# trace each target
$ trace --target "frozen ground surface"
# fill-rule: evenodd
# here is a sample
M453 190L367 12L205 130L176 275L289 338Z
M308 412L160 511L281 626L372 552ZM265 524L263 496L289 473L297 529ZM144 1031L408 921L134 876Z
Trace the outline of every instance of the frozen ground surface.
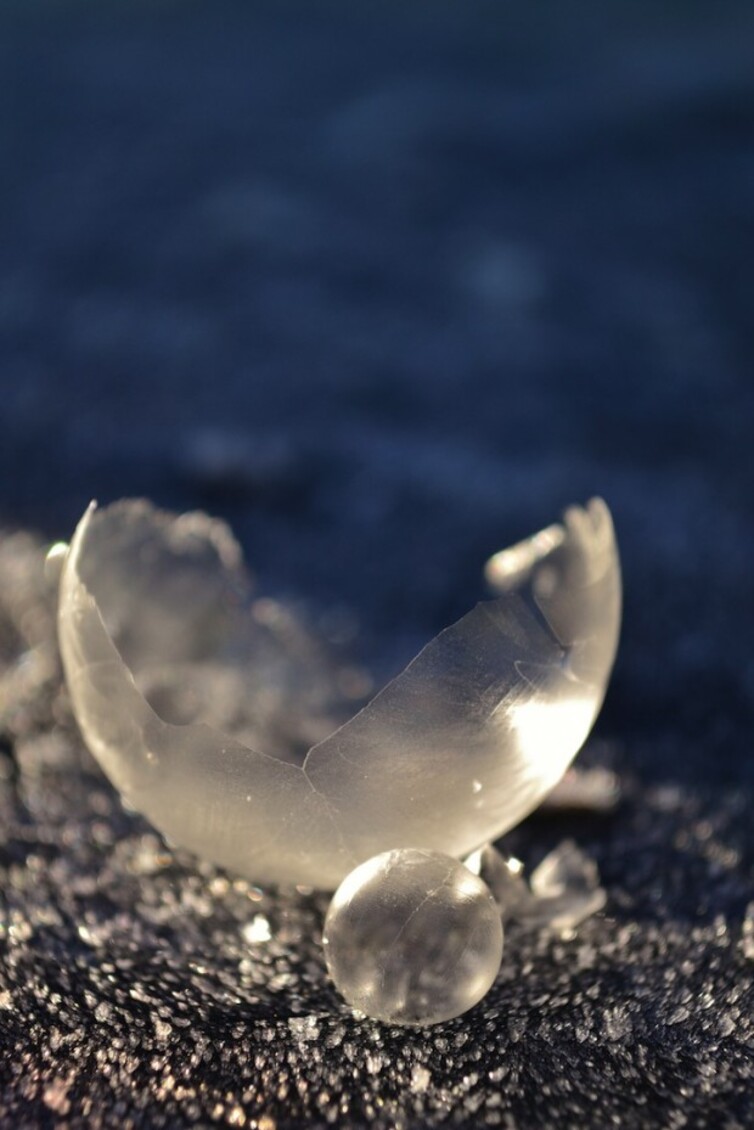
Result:
M754 461L753 221L754 14L750 5L580 3L542 12L524 5L383 4L370 13L348 4L27 3L4 3L0 26L0 542L0 1125L69 1125L408 1126L749 1126L754 1120L754 660ZM143 493L172 508L204 506L228 519L242 539L263 591L336 611L340 628L358 618L358 645L382 676L481 596L480 569L486 555L555 519L562 505L599 491L611 502L621 543L627 592L623 644L607 704L583 761L615 768L627 783L623 808L599 820L536 818L511 836L509 846L532 865L567 834L596 859L609 896L605 912L565 942L509 931L499 982L474 1013L422 1034L355 1020L327 985L318 944L323 906L316 897L276 898L166 849L141 820L125 811L78 741L59 681L48 594L39 570L43 545L70 533L87 501Z

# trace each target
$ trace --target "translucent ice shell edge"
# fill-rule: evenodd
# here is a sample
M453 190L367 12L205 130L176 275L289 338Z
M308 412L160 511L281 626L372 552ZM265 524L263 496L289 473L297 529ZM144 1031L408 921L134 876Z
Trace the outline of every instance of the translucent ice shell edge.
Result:
M259 752L204 724L175 725L162 720L144 698L105 624L113 621L108 604L130 573L107 571L122 546L147 572L163 538L181 539L189 522L192 541L210 549L218 573L235 568L236 546L221 524L197 515L167 516L143 502L119 503L98 512L92 503L76 530L60 576L59 644L74 712L87 744L123 797L175 843L262 884L304 884L330 891L359 863L388 849L415 845L460 857L502 834L533 810L560 778L586 738L601 707L617 647L621 610L620 570L611 516L605 503L596 498L586 506L567 509L562 526L554 526L490 560L487 576L503 595L481 604L430 642L408 666L348 722L310 750L301 766ZM176 634L190 637L196 607L178 602ZM149 584L128 561L135 586ZM137 532L141 540L137 554L129 543Z

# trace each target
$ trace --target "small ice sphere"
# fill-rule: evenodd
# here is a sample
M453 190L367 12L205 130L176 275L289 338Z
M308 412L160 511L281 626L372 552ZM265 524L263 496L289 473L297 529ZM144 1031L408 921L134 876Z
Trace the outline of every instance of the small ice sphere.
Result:
M325 920L323 943L328 969L334 983L348 1003L369 1016L396 1025L427 1025L446 1021L467 1011L483 998L497 977L502 957L503 929L499 908L484 882L456 859L437 852L417 849L400 849L382 853L360 865L345 878L333 897Z

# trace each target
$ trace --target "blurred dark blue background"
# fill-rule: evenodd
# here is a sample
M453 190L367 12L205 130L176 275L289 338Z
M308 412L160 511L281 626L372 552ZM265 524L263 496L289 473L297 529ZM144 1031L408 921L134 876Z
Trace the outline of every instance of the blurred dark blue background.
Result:
M481 595L480 569L487 554L553 520L563 505L599 492L614 509L625 565L626 617L622 655L599 732L615 742L617 764L646 777L735 782L754 775L750 753L754 708L753 607L754 243L754 9L751 4L666 3L535 5L424 3L77 3L5 2L0 15L0 523L67 537L89 498L144 494L175 508L205 507L232 521L266 589L357 609L379 665L389 668Z

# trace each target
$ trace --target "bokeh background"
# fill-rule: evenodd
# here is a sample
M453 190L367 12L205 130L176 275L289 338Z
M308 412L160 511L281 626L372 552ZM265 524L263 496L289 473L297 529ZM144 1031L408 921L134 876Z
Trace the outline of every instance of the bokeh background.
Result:
M206 508L232 522L264 591L356 616L361 641L377 672L391 671L482 594L481 568L487 555L553 520L565 504L601 493L613 508L624 564L626 596L622 650L590 759L616 769L637 791L627 826L595 838L614 890L629 888L652 796L658 796L656 852L636 881L634 917L652 922L669 896L662 877L680 868L671 909L681 937L695 920L727 922L729 951L710 994L717 1005L742 979L740 930L752 886L754 677L752 571L754 559L754 10L749 3L643 2L536 5L492 3L182 2L89 3L6 0L0 11L0 526L48 541L69 535L87 502L143 494L170 508ZM657 1027L648 1015L646 1047L677 1046L652 1083L658 1112L716 1110L745 1120L746 1032L736 1018L737 1054L715 1033L706 1042L709 1107L695 1106L699 1029ZM727 871L680 859L694 820L715 828L735 857ZM326 1118L311 1095L280 1103L275 1117ZM486 1102L499 1089L483 1071L477 1118L492 1125L507 1107ZM541 1089L531 1082L510 1117L546 1117ZM635 1044L624 1034L615 1080L639 1070ZM421 1110L424 1122L474 1113L451 1103ZM574 1125L605 1117L584 1099ZM394 1100L391 1118L421 1116ZM636 959L645 971L657 957L647 950ZM190 1119L179 1103L164 1118ZM349 1117L369 1119L355 1099Z

